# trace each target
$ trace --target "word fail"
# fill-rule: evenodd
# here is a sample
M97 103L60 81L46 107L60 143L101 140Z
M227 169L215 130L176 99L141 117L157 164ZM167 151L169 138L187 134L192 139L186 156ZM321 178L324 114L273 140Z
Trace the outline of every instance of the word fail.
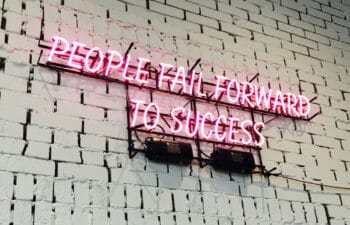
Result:
M173 94L195 97L204 100L210 104L222 103L249 108L255 110L260 110L297 118L307 118L310 112L311 105L309 99L303 95L296 95L292 93L283 93L279 90L274 90L244 81L240 81L221 75L215 75L212 83L204 82L202 72L188 71L181 65L176 67L172 64L160 62L156 69L156 78L152 77L149 67L152 63L150 59L140 57L134 58L129 54L124 56L119 52L113 49L103 50L98 47L90 47L83 43L75 41L69 41L59 36L53 36L52 41L52 47L48 55L48 63L56 63L83 72L92 76L102 76L108 78L114 78L126 83L136 84L142 88L152 87ZM159 112L159 108L156 102L147 103L133 98L130 103L133 107L132 126L136 126L136 121L142 109L143 126L150 131L158 125L160 114L167 113L172 123L170 133L183 133L189 137L199 136L203 139L214 140L236 144L250 144L261 146L264 140L261 130L265 125L261 122L254 123L250 120L242 120L231 116L215 115L211 112L195 112L182 107L174 107L170 112ZM149 121L150 114L153 119Z

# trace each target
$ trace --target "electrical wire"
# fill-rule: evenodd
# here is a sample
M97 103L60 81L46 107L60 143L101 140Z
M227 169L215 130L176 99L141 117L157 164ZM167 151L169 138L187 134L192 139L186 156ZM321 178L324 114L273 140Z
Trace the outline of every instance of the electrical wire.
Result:
M134 129L134 133L137 140L146 148L147 148L147 147L144 141L142 141L137 132L137 129ZM157 127L158 127L162 130L163 136L160 137L160 139L163 139L165 136L165 130L161 125L157 125Z
M288 176L280 174L267 173L264 171L257 171L252 173L257 174L261 174L268 177L273 176L277 177L281 177L287 179L293 180L299 182L310 184L316 185L320 185L324 187L334 188L350 190L350 187L341 186L337 186L324 184L320 182L313 181L309 181Z

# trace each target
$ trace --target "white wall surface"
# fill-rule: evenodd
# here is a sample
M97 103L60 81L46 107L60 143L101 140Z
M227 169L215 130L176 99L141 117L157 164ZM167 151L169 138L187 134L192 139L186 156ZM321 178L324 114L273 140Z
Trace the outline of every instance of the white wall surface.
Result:
M0 44L0 225L41 225L45 224L66 225L115 225L134 224L171 225L304 224L324 224L341 225L350 224L350 4L350 0L191 0L160 0L156 1L136 0L2 0ZM136 47L129 54L151 58L154 64L164 61L178 65L192 64L201 57L201 69L206 75L205 79L212 79L214 75L237 70L260 74L258 85L318 98L314 101L320 106L322 113L309 122L279 117L266 126L263 133L267 140L261 152L264 164L269 168L277 167L283 176L266 178L258 174L246 175L218 171L210 167L200 168L195 164L185 167L152 162L141 153L132 159L128 157L124 85L43 67L37 64L41 49L38 45L40 37L49 42L54 34L79 40L92 46L106 47L106 43L124 52L132 41Z

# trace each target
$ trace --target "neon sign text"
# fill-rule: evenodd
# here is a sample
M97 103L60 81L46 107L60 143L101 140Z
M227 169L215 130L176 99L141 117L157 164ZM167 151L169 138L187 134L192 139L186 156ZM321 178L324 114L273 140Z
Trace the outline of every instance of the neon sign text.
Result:
M221 75L216 75L214 84L209 84L203 81L203 74L194 70L188 71L181 65L176 67L171 64L162 62L157 66L156 88L185 96L193 96L211 102L223 102L230 105L237 105L248 108L271 112L297 118L307 118L310 112L311 104L307 97L287 92L283 93L279 90L267 89L245 81L240 81ZM83 43L74 41L70 42L62 37L54 36L52 47L48 55L48 61L52 63L58 61L65 66L81 71L92 76L112 77L127 83L132 83L142 87L149 85L154 81L147 67L151 64L151 60L142 57L134 58L130 55L123 55L117 51L111 49L104 51L98 47L90 48ZM213 140L236 144L261 146L264 142L264 138L260 131L264 128L264 123L247 120L241 120L230 115L216 115L211 112L195 112L183 107L174 107L168 114L172 122L170 133L183 133L189 137L198 136L206 140ZM130 103L133 107L132 126L136 126L140 116L141 108L143 108L142 122L145 128L149 130L155 129L159 122L161 112L156 102L147 103L136 99L131 99Z

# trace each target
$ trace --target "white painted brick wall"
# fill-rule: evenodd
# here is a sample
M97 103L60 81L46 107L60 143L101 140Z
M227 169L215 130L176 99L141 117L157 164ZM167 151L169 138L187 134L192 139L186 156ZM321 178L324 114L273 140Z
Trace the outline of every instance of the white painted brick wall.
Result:
M350 4L348 0L200 0L108 0L104 1L82 0L3 0L1 6L0 59L0 225L78 225L82 224L115 225L147 224L164 225L302 224L350 224L350 63ZM107 44L123 52L132 40L137 48L131 50L130 55L149 57L155 65L162 61L186 66L200 57L205 79L212 79L213 74L230 74L235 70L260 73L258 84L317 98L315 101L322 113L310 122L293 121L287 118L278 118L265 126L264 133L267 140L261 152L263 162L269 170L274 167L282 175L262 178L259 174L247 175L218 171L208 166L200 169L198 165L180 166L149 161L142 153L129 159L126 123L126 93L123 85L67 72L59 71L38 65L38 59L41 49L38 45L40 38L49 41L53 35L61 35L69 39L76 38L88 44L105 48ZM246 73L237 73L237 80L247 80Z

